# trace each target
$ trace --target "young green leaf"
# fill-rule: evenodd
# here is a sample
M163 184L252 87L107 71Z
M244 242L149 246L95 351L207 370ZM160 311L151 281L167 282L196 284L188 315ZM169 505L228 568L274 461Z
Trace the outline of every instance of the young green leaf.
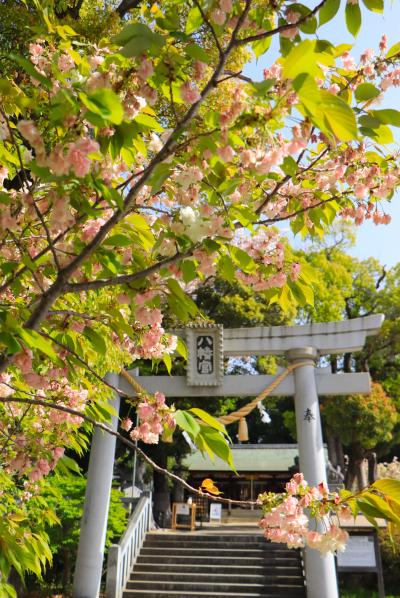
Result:
M319 12L319 24L320 26L328 22L334 18L338 11L340 7L340 0L328 0L321 8Z
M354 4L347 2L345 10L345 16L347 28L350 33L355 37L356 37L361 27L361 11L358 3Z
M355 97L358 102L362 102L367 101L373 99L377 97L381 94L381 91L372 84L367 82L368 83L363 83L358 86L355 91Z
M106 88L100 88L88 94L80 93L80 99L89 111L86 115L90 120L91 116L98 117L105 122L109 122L117 125L121 123L123 118L124 112L121 101L116 93L110 89ZM94 117L94 124L97 124L97 119Z
M227 436L227 432L225 426L218 421L218 420L209 414L205 411L199 408L192 408L189 410L193 413L204 422L209 426L213 428Z
M189 434L193 440L195 440L200 431L200 426L194 417L187 411L181 410L177 410L174 415L174 417L178 426Z

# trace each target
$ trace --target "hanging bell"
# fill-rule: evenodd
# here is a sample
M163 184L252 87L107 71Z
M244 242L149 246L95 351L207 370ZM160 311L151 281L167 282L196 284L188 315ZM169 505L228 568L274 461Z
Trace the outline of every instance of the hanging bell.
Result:
M245 417L243 417L239 420L238 433L238 440L241 442L247 442L249 439L247 422Z

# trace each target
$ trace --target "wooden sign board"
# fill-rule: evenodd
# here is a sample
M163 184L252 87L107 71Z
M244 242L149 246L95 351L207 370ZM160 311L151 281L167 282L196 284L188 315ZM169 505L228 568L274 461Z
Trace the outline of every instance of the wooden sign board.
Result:
M194 503L190 505L186 503L173 503L172 508L172 529L190 529L192 532L196 526L196 504Z

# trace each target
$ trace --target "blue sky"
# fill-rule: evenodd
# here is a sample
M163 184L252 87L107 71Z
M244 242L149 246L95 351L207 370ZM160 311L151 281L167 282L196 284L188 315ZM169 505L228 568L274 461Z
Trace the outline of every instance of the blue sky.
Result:
M389 47L400 40L400 2L396 0L386 0L385 14L371 13L362 6L363 20L362 28L356 40L347 32L344 17L344 1L340 13L329 23L318 30L319 37L327 39L333 43L351 43L355 45L351 53L357 61L363 49L370 47L377 50L381 36L385 33L388 37L388 43ZM377 258L389 268L400 261L400 193L396 193L391 202L384 205L385 212L389 213L393 219L389 225L376 226L372 223L368 222L357 228L357 241L355 247L349 252L362 259L372 256ZM250 63L246 70L246 74L257 80L261 80L264 67L270 66L278 56L278 40L274 39L270 51L257 62ZM382 105L400 110L400 89L392 89L386 95L385 101ZM396 137L400 142L400 128L395 133Z

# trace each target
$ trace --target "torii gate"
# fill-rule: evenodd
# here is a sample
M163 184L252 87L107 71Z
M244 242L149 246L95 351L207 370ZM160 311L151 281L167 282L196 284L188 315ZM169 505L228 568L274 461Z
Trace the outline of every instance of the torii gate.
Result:
M256 396L271 383L274 377L265 375L223 375L223 356L270 355L285 355L290 363L303 362L301 366L279 384L270 396L294 396L299 454L300 470L311 485L327 482L318 395L368 394L370 390L370 378L368 373L331 374L329 368L315 368L318 358L325 355L359 351L363 348L367 337L378 333L384 319L384 315L378 314L346 321L289 326L224 329L220 326L199 326L173 331L188 343L189 354L187 376L140 376L140 383L150 394L160 389L167 397ZM93 435L84 508L75 574L73 598L97 598L99 592L114 462L115 438L96 428ZM305 548L305 566L308 598L338 598L334 555L323 556L314 549ZM108 374L107 379L115 387L132 394L132 388L122 375ZM114 408L119 411L120 397L115 395ZM112 425L117 430L118 420L115 416Z

